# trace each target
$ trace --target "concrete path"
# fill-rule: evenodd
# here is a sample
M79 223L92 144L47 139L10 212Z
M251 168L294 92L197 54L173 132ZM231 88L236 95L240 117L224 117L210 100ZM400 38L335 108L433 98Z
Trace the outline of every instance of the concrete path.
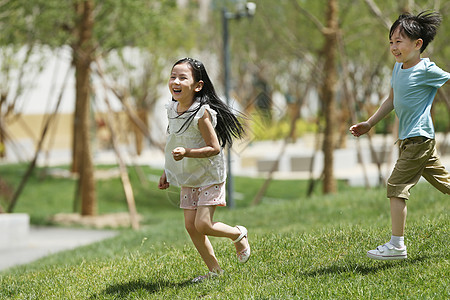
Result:
M4 249L0 249L0 271L1 271L16 265L26 264L43 257L60 251L73 249L77 247L89 244L115 236L118 232L111 230L100 230L78 229L68 228L46 227L31 227L29 231L27 243L22 247Z

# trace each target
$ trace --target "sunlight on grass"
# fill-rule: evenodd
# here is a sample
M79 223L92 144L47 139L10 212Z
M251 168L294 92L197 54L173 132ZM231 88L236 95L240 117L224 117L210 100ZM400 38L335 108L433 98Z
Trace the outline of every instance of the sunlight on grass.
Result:
M237 191L245 196L234 211L219 207L215 218L230 224L243 224L249 229L249 238L252 248L252 256L246 265L237 264L232 241L211 237L217 256L225 272L222 277L199 284L190 284L191 278L208 272L184 230L182 211L172 204L164 203L167 199L164 193L136 183L138 210L146 218L140 231L122 229L119 235L105 241L52 255L30 264L13 268L0 273L0 299L154 299L285 299L300 298L323 299L402 298L421 299L425 298L448 299L450 291L448 287L449 253L448 247L449 233L448 196L441 194L426 184L419 184L414 190L409 206L406 240L408 247L408 260L398 262L381 262L368 259L364 253L389 239L389 204L384 189L368 189L340 186L340 194L323 196L315 193L311 198L304 198L306 183L297 181L273 182L265 199L257 206L249 206L251 195L247 192L257 190L262 183L259 179L237 178ZM61 199L57 208L44 208L34 220L41 221L55 210L67 210L71 200L61 195L69 184L63 181L62 188L54 188L55 197ZM42 180L34 179L29 188L37 194L46 184L57 186L60 180L48 179ZM121 209L120 196L114 199L100 198L104 211ZM19 207L21 211L27 211L29 200L23 198ZM103 182L99 187L109 189L118 183ZM295 197L284 197L285 189L297 192ZM157 173L157 169L145 171Z

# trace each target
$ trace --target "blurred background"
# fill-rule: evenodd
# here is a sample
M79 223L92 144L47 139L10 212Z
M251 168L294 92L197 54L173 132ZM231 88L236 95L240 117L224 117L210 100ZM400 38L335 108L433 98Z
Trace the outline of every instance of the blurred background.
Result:
M163 153L167 123L164 104L171 100L167 85L172 64L181 57L192 57L203 61L220 97L243 115L247 136L228 150L230 178L235 174L271 178L297 178L322 180L324 193L336 193L336 179L343 179L354 185L378 186L383 184L395 161L397 132L396 116L392 114L377 125L367 137L356 139L349 135L348 128L354 123L367 119L377 108L389 91L391 70L395 61L389 51L388 30L398 15L406 11L416 13L429 9L439 11L444 19L435 39L423 54L445 70L450 70L449 12L450 2L433 0L278 0L241 1L237 0L2 0L0 6L0 164L27 163L29 172L34 166L69 165L66 175L79 177L77 194L81 215L96 214L95 196L96 165L116 163L123 167L133 164L147 165L161 169L165 163ZM441 89L436 97L432 112L437 133L438 148L445 164L449 167L450 98L448 85ZM15 199L3 201L3 211L13 211ZM127 177L121 172L125 187ZM20 196L20 188L14 194Z

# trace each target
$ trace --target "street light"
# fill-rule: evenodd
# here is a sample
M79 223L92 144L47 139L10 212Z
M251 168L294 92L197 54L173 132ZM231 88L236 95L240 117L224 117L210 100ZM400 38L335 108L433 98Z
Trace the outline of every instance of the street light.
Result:
M228 20L235 19L239 19L245 17L252 17L255 13L256 8L256 4L252 2L240 1L238 8L236 12L228 12L225 6L222 11L223 29L223 47L224 69L224 85L225 97L227 105L230 105L229 89L230 89L229 79L230 75L230 68L229 64L230 60L229 37ZM233 189L234 191L233 182L231 160L231 149L228 144L227 155L227 182L228 206L232 209L235 205L233 197Z

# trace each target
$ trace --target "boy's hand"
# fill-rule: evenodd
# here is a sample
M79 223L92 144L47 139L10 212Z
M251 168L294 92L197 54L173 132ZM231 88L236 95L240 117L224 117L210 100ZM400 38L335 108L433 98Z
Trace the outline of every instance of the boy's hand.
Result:
M162 176L160 178L158 186L159 189L167 189L169 186L169 182L167 182L167 178L165 172L163 172Z
M349 130L354 136L358 137L366 133L370 130L372 126L367 122L361 122L350 127Z
M184 158L186 153L186 149L183 147L178 147L172 150L173 159L174 158L177 162L178 161Z

